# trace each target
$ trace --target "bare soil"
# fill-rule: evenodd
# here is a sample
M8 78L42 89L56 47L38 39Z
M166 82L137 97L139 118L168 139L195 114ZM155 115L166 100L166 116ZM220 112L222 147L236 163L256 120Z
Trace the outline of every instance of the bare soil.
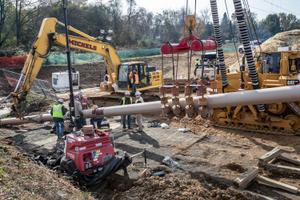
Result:
M2 140L0 144L0 199L25 199L23 200L32 199L61 199L59 200L68 199L85 200L94 199L88 192L84 192L80 190L70 183L69 181L42 165L38 165L28 160L28 157L22 152L18 150L14 147L6 144L6 142Z
M298 136L271 135L224 129L213 127L200 120L171 120L169 129L154 128L145 128L143 133L128 131L124 132L118 126L117 118L110 119L112 129L111 133L114 137L116 148L132 154L138 153L146 147L147 153L148 172L143 175L143 157L134 158L133 163L128 167L129 177L124 177L122 172L109 177L105 183L91 188L80 188L84 197L92 197L96 199L215 199L264 199L258 195L263 195L277 199L300 199L299 196L254 183L245 191L236 190L233 186L233 180L249 168L257 165L259 157L277 146L287 151L290 156L300 159L300 140ZM29 124L11 128L0 128L0 138L5 148L12 149L16 147L21 151L14 150L15 154L6 152L0 157L7 159L0 163L5 169L5 173L13 164L19 169L20 164L15 165L14 157L18 157L32 169L32 173L45 174L55 181L57 180L66 184L55 188L50 195L56 195L57 191L67 191L71 193L77 190L74 183L40 165L30 162L25 158L31 155L47 155L56 143L56 136L49 133L50 124L39 125L35 124ZM299 178L269 173L261 169L261 174L294 186L300 188ZM25 174L29 171L13 171L8 177L26 177L22 179L16 178L14 185L21 185L30 178ZM52 183L49 179L39 177L39 181L46 181L37 185L33 184L30 191L40 191L42 187L49 188ZM162 160L165 156L169 156L179 164L179 168L174 168L162 165ZM176 128L189 127L192 132L182 133L178 132ZM14 194L19 199L22 192L27 193L29 189L20 186L20 192ZM166 173L164 177L151 176L152 172L159 171ZM57 196L41 196L45 199L64 199ZM15 190L13 185L6 185L8 191ZM5 161L10 159L12 163ZM6 145L8 140L10 145ZM6 177L6 180L12 181ZM4 194L10 195L10 192ZM41 195L37 192L36 195Z
M240 192L232 188L228 188L224 190L210 186L197 180L193 179L185 174L179 173L177 174L169 174L164 177L158 177L154 176L138 179L133 185L130 189L124 192L115 194L112 199L137 200L141 199L148 200L156 199L175 200L188 200L186 199L195 200L203 199L208 200L238 200L242 199L245 200L250 199L254 200L260 198L245 192Z
M105 74L105 67L103 63L91 63L93 64L76 65L72 65L76 70L80 72L80 80L82 88L94 87L98 87L100 83L103 79ZM54 65L52 66L43 66L38 76L39 79L46 80L51 84L51 76L48 75L59 71L67 71L67 66ZM187 74L188 70L187 65L188 61L186 53L179 56L178 71L178 79L182 79L187 78ZM138 58L129 59L124 61L129 61L138 60L147 62L149 65L157 67L157 69L162 69L162 60L160 55L156 56L153 56ZM172 78L172 69L173 65L171 56L164 56L164 62L163 66L164 70L164 78ZM235 53L225 53L225 62L227 66L233 65L237 60ZM196 55L192 57L192 72L191 76L193 77L194 64L194 60L200 56ZM175 67L177 64L176 55L174 60Z

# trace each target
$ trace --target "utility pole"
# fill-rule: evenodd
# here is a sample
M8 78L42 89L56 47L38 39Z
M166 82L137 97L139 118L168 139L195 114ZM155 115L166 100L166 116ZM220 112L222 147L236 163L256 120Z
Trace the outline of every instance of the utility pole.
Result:
M74 100L73 85L72 74L71 59L70 52L69 39L68 22L68 14L67 10L68 4L67 0L62 0L63 2L64 21L65 27L66 45L67 62L68 68L69 81L70 99L69 107L70 113L70 119L72 125L73 123L74 125L72 116L75 117Z

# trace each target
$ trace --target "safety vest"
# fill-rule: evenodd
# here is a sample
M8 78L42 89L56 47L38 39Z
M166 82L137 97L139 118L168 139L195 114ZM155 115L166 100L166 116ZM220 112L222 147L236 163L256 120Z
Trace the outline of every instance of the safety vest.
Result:
M138 73L134 74L133 75L133 71L132 73L131 71L129 76L131 84L139 84L139 78Z
M195 61L195 64L196 66L201 64L200 59L198 57Z
M137 98L135 102L136 104L139 103L143 103L144 102L142 98L138 98L138 100Z
M122 105L127 105L125 104L126 102L126 97L122 97ZM130 97L130 104L132 104L132 97Z
M59 104L55 104L54 106L53 104L52 117L55 118L64 118L63 113L63 109L62 111L63 105Z

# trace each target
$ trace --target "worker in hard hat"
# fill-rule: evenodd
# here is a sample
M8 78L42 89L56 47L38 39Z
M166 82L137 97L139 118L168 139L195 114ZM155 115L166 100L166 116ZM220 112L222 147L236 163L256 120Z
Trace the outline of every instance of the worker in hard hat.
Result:
M80 130L83 126L84 125L86 124L84 119L82 115L83 114L82 110L82 105L80 99L80 95L76 95L74 98L74 102L75 118L75 125L76 131Z
M132 93L135 94L137 86L139 83L139 77L137 71L134 69L130 72L129 77L130 83L131 85Z
M64 135L64 115L66 114L67 110L64 106L64 100L62 99L58 99L58 100L52 107L50 112L52 117L55 124L55 132L58 138L58 141L61 140Z
M133 103L132 97L130 96L130 92L128 91L126 91L124 95L124 97L122 97L121 101L121 105L129 105ZM127 128L130 129L131 127L131 116L129 115L123 115L122 117L122 121L123 129L126 129L126 124L127 126Z
M196 58L195 61L195 66L196 68L200 66L201 64L201 59L200 58Z
M142 116L143 115L139 114L136 116L136 122L138 126L138 131L141 131L139 132L143 131ZM135 94L135 102L136 104L141 103L145 102L144 101L142 97L140 92L138 90Z
M101 128L101 124L104 118L103 116L96 116L95 118L91 118L90 121L91 124L93 125L94 129L99 129ZM99 107L94 103L92 107L93 110L95 110Z

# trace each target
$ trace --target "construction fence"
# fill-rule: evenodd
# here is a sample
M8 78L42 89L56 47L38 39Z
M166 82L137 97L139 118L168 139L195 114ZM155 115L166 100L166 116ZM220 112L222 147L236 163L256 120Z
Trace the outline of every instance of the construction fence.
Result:
M152 48L150 49L144 49L126 50L122 50L118 51L118 55L119 55L121 59L125 59L139 57L150 56L159 55L160 53L160 49L158 48ZM103 61L103 57L99 55L94 53L85 53L71 52L71 58L72 64L83 64L99 62ZM45 60L44 65L66 65L67 63L67 59L65 54L61 53L51 53Z

